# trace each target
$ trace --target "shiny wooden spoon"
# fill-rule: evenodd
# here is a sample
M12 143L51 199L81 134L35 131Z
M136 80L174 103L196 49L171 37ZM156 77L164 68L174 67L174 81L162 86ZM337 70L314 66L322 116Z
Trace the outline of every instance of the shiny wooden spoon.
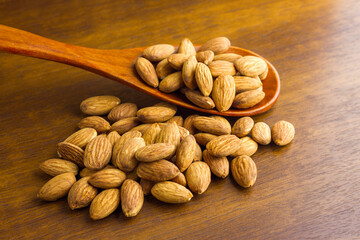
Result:
M278 98L280 90L280 79L276 70L270 62L263 58L267 63L269 67L269 71L267 77L263 82L263 89L265 93L265 98L258 104L251 108L241 110L239 109L231 109L225 112L221 112L199 108L188 101L185 96L179 93L172 93L170 94L164 93L145 84L136 72L134 67L134 63L137 57L141 55L143 51L146 47L142 47L130 49L112 50L107 50L95 49L72 45L63 43L46 38L24 31L2 25L0 25L0 51L2 51L44 59L63 63L85 69L105 77L119 82L140 91L176 105L190 109L207 113L228 116L248 116L262 113L270 109ZM262 57L257 54L248 50L236 47L230 47L229 52L236 53L242 55L252 55Z

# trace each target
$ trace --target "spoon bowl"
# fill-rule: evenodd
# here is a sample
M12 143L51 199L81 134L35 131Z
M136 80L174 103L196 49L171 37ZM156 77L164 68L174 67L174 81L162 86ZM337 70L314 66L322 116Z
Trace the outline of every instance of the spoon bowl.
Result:
M267 77L263 82L263 90L265 93L265 97L259 104L247 109L230 109L224 112L199 108L187 100L185 96L178 92L168 94L160 91L147 85L139 76L136 71L134 65L136 58L140 56L146 47L142 47L129 49L111 50L106 50L89 48L62 43L24 31L2 25L0 25L0 51L29 56L63 63L84 69L116 81L147 94L176 105L193 110L216 115L231 116L235 117L256 115L264 112L270 109L276 101L280 92L280 78L274 66L264 58L257 54L251 51L237 47L232 47L226 52L235 53L243 56L250 55L259 57L265 60L268 65L269 69Z

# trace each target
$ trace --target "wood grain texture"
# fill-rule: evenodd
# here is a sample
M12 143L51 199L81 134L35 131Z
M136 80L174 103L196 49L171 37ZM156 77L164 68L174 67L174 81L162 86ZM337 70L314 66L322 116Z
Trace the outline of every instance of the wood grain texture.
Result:
M245 190L237 186L231 177L221 180L214 177L208 191L184 205L163 204L152 197L146 197L143 208L137 217L127 220L119 209L107 218L96 222L91 220L87 209L70 211L65 198L48 204L35 198L38 190L49 178L38 169L39 162L56 156L56 145L77 129L76 125L83 116L79 109L80 102L87 97L98 95L117 95L124 102L136 102L140 108L159 101L154 98L140 93L132 89L83 70L52 62L0 53L0 118L1 122L0 141L0 237L6 239L195 239L360 239L360 166L359 162L360 138L359 52L360 46L360 2L355 0L285 1L178 1L112 1L108 0L88 1L33 1L0 1L1 24L21 29L66 43L101 49L122 49L161 43L179 44L183 37L189 37L193 42L202 43L213 37L226 36L237 46L255 51L273 63L281 77L282 90L278 101L270 111L255 117L255 121L264 121L271 126L278 120L286 120L296 125L295 141L286 147L261 146L253 158L258 168L258 179L253 187ZM196 112L180 108L178 112L185 117ZM233 123L237 118L229 118Z

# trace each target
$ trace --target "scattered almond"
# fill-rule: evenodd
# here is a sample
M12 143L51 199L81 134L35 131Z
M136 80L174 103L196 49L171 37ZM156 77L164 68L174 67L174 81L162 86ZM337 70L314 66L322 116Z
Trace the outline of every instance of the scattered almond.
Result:
M286 121L279 121L275 123L271 130L271 133L272 139L276 145L283 146L289 144L294 138L295 134L295 130L294 126L290 123Z
M115 122L125 118L135 117L138 109L136 104L132 103L123 103L113 108L109 113L107 117L111 122Z
M120 99L114 96L96 96L88 98L81 102L80 107L81 111L86 114L91 115L103 115L109 113L111 109L120 104Z
M245 188L247 188L253 186L256 180L257 176L257 168L255 163L252 159L251 157L244 155L236 157L232 160L231 165L231 171L234 178L237 183L241 186Z
M78 166L74 163L73 162L61 159L49 159L45 161L41 163L40 163L39 167L42 171L51 176L54 176L59 175L65 173L72 173L75 175L77 175L78 171Z
M63 197L67 194L71 187L76 181L75 175L72 173L64 173L54 177L47 182L43 186L38 193L37 197L43 200L48 201L55 201Z
M270 128L266 123L262 122L257 122L252 129L251 134L252 138L258 143L262 145L268 145L271 141L271 132Z
M84 177L79 180L73 184L69 191L67 199L68 203L69 206L71 210L87 207L95 197L97 195L98 191L95 187L91 186L88 182L89 177Z
M140 185L140 184L133 180L127 179L127 181L126 179L121 187L121 202L122 210L125 216L128 217L133 217L137 215L141 209L143 205L144 199L144 194Z
M120 203L120 190L116 188L112 188L114 189L110 189L104 190L97 195L93 200L90 206L89 213L90 211L90 216L93 220L97 220L102 219L108 216L117 209Z
M197 194L201 194L205 192L207 189L211 181L211 172L209 167L206 162L198 161L192 163L187 170L185 175L187 180L188 185L191 191Z
M152 187L151 192L154 197L163 202L168 203L184 203L189 201L192 199L193 195L188 189L181 185L177 183L170 181L163 181L165 182L161 182L157 183Z

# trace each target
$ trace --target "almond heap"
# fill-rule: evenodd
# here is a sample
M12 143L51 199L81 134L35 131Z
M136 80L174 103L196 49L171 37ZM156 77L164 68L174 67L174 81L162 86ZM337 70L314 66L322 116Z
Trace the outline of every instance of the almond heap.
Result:
M265 95L262 86L262 80L266 79L268 71L268 64L262 59L255 56L243 56L233 53L227 53L231 45L229 39L225 37L219 37L210 40L204 44L197 50L189 39L186 38L181 41L178 49L168 44L159 44L151 46L144 50L143 55L136 60L135 67L140 77L150 86L156 88L165 93L171 93L178 90L185 95L188 100L198 107L206 109L211 109L216 108L220 112L226 111L232 107L239 109L243 109L253 107L264 99Z
M90 217L94 220L105 218L121 207L123 214L127 217L134 217L140 212L146 195L151 195L164 203L184 203L189 201L197 194L203 194L208 188L211 182L211 175L221 178L226 178L230 172L237 183L244 188L252 187L257 177L257 167L251 156L258 150L258 144L267 145L273 140L275 144L282 146L291 142L295 134L294 125L285 121L279 121L271 128L264 122L255 123L251 117L244 117L237 120L233 126L224 117L191 115L184 120L181 116L175 116L177 107L163 102L139 109L134 103L121 103L119 98L112 96L96 96L84 100L79 107L83 113L90 115L81 120L78 125L80 129L68 137L57 145L57 152L60 158L53 158L40 163L40 169L52 177L39 191L38 198L47 201L54 201L66 196L69 207L73 210L89 206ZM146 57L157 61L173 53L174 49L168 46L160 46L166 48L167 53L154 47L143 53ZM202 47L204 51L202 58L208 62L215 57L206 53L211 48L216 55L225 49L220 40L213 44L206 44ZM188 44L192 42L186 40L179 48L179 55L195 54L195 50ZM214 81L214 87L226 85L231 76L221 75ZM233 54L218 54L216 59L235 59ZM171 68L179 68L180 63L170 58ZM202 90L207 94L211 93L205 84ZM228 93L221 98L229 98Z

